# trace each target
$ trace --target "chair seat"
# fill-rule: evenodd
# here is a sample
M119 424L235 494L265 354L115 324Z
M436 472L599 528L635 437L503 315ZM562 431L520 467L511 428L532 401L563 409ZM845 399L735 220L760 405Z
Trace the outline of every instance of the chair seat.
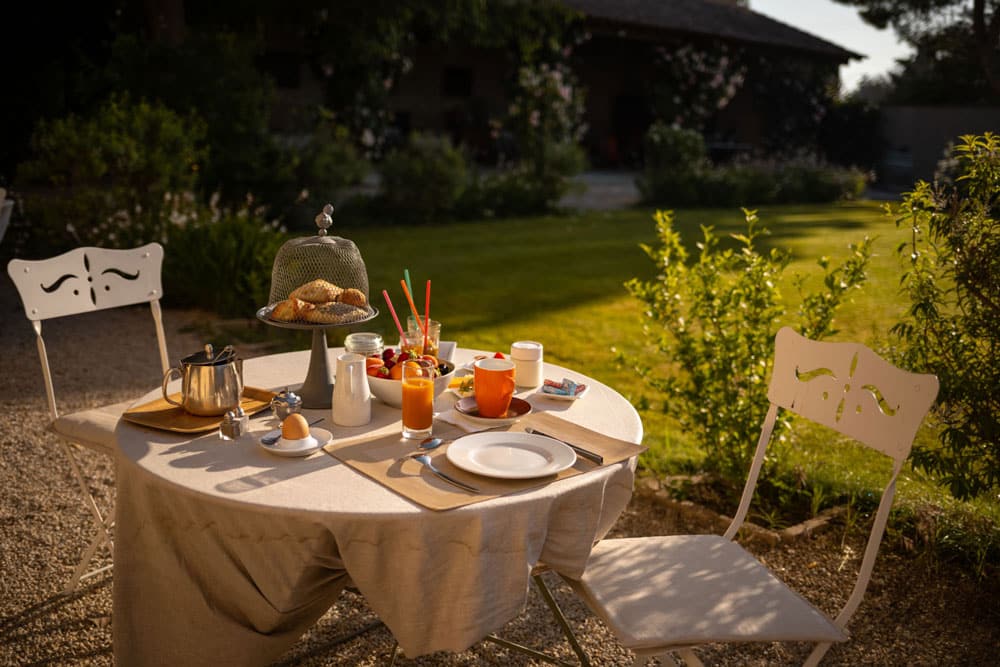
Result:
M678 535L606 540L594 547L581 581L566 580L616 634L623 645L630 649L647 649L689 646L712 641L844 641L848 637L832 621L775 577L755 558L736 543L716 535Z
M126 401L119 403L62 415L51 423L49 428L61 437L103 454L113 457L116 445L114 432L121 415L134 401Z

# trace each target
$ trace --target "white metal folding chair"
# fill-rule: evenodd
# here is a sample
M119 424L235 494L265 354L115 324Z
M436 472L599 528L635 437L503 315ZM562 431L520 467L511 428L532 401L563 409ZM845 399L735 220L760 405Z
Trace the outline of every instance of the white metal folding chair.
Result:
M791 641L816 642L805 664L817 665L832 643L847 640L846 627L866 591L892 503L897 477L910 451L917 429L936 398L939 383L935 376L914 374L896 368L860 344L810 341L786 327L777 332L773 371L768 394L770 404L737 513L724 535L681 535L604 540L595 547L580 581L566 579L574 590L636 656L636 666L655 655L677 653L689 665L701 665L691 647L710 642ZM894 465L878 507L851 594L833 621L778 579L734 539L747 513L780 407L834 429L892 458Z
M96 531L64 592L73 592L81 580L107 570L110 565L88 572L87 568L100 547L106 544L110 547L114 510L103 516L89 489L74 452L79 446L113 457L115 445L114 429L128 402L61 415L58 411L46 347L42 335L42 321L54 318L148 302L152 313L163 372L169 368L159 300L162 294L161 275L163 248L156 242L133 249L123 250L82 247L52 258L37 261L14 259L8 263L8 271L20 295L26 315L34 327L51 420L49 427L59 438L94 524Z

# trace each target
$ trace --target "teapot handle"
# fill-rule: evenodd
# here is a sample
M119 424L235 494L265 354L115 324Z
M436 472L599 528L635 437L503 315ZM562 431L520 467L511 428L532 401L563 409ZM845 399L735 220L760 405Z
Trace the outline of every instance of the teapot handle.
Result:
M175 401L170 398L167 392L167 386L175 372L178 374L178 377L182 377L182 373L181 369L172 367L165 372L163 378L161 387L164 400L168 403L179 407L183 407L183 404Z

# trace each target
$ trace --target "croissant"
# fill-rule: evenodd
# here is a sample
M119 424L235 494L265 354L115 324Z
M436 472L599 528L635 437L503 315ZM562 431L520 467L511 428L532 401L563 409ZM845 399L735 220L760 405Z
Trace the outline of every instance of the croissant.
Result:
M336 301L343 289L323 279L317 279L302 285L294 289L289 295L290 298L296 298L307 302L316 304Z
M289 298L274 305L270 315L271 319L279 321L291 321L307 319L307 314L316 307L312 304L297 298Z
M367 305L367 300L363 292L355 288L348 288L341 292L337 300L341 303L348 304L362 308Z

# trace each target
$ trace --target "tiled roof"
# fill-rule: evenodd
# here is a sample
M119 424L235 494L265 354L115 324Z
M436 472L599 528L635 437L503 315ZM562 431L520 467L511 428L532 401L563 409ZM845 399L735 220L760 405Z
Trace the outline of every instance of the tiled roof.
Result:
M843 62L863 56L818 37L743 7L710 0L561 0L564 4L593 18L641 27L720 37L729 40L786 47L830 57Z

